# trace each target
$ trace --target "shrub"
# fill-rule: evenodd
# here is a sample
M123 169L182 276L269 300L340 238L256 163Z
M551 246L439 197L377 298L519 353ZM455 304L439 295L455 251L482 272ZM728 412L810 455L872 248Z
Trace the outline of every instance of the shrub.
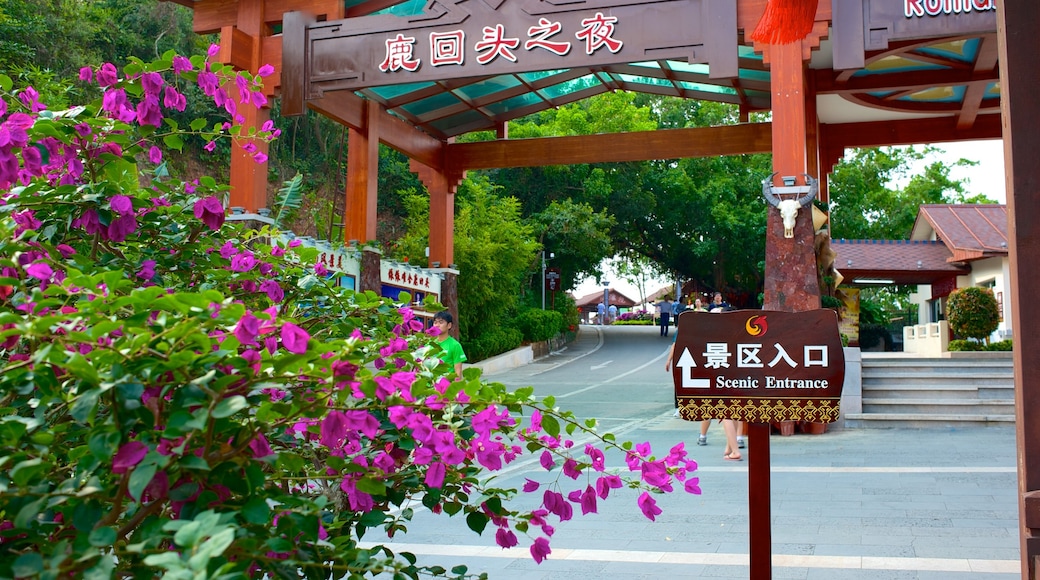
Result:
M557 311L534 309L527 309L513 320L513 326L520 331L523 342L536 342L548 340L556 336L565 329L563 315Z
M502 327L495 327L487 330L476 337L463 343L464 349L470 361L479 361L508 351L519 347L523 342L522 332L514 328Z
M1006 340L996 341L990 343L985 346L985 350L990 351L1013 351L1013 341L1009 339Z
M540 562L549 552L550 525L569 518L575 505L595 511L596 501L626 485L643 491L637 505L651 521L659 511L650 493L678 487L699 494L694 464L679 445L661 460L644 444L616 443L556 408L552 396L538 402L529 386L512 393L499 383L482 382L473 368L457 381L411 310L367 292L357 293L329 286L315 250L283 239L268 229L252 231L224 222L223 186L208 177L187 184L170 177L161 162L163 151L178 150L184 132L162 118L163 109L178 106L178 85L195 81L231 115L240 104L262 102L255 79L194 57L190 60L168 54L155 63L134 62L120 73L113 65L81 71L81 79L97 78L105 93L101 99L66 111L48 112L28 87L12 95L12 80L0 74L0 311L0 578L246 578L446 575L444 569L417 566L413 555L359 544L361 537L402 534L418 501L432 512L459 515L478 533L492 523L499 546L518 545L517 531L532 538L531 557ZM530 453L549 474L533 474L523 490L541 496L523 509L510 506L518 490L500 488L488 476ZM210 143L236 133L201 121L190 126ZM605 470L603 450L621 453L634 476ZM267 139L273 130L237 142L259 158L254 138ZM569 489L559 471L587 485ZM573 432L590 442L582 447L566 437Z
M981 351L985 350L985 345L983 343L973 340L956 339L958 340L950 340L948 347L949 351L959 352L974 351Z
M956 290L950 294L947 304L947 317L950 327L956 335L966 338L987 339L998 328L1000 315L997 303L992 291L988 288L968 287Z
M865 324L860 323L859 332L859 344L861 348L871 348L876 346L883 341L886 346L892 343L891 336L888 330L883 325L871 323Z

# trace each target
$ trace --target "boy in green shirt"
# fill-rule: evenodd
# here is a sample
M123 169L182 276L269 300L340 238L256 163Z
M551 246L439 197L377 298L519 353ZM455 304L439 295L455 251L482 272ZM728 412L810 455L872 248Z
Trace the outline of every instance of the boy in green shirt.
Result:
M450 334L453 327L453 318L449 312L445 311L439 311L434 316L433 324L440 332L437 336L437 341L443 352L442 360L453 368L457 379L462 379L462 363L467 360L466 356L460 343L454 338Z

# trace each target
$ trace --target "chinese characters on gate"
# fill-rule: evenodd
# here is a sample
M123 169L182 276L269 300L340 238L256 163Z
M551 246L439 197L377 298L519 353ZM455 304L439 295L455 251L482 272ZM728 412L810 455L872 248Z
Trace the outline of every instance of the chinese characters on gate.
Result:
M500 57L511 62L517 62L522 39L518 37L509 37L503 24L483 27L481 39L471 45L477 64L486 65ZM574 33L574 37L582 43L586 54L591 55L604 48L614 54L621 50L624 42L613 37L618 18L597 12L594 16L580 20L581 28ZM537 24L527 29L527 38L523 43L523 51L545 50L562 57L571 52L572 42L564 32L564 24L542 17ZM429 33L430 65L436 67L452 65L461 66L465 64L467 46L464 29ZM385 40L386 51L384 59L378 68L383 72L416 72L422 64L422 59L415 56L416 37L410 37L399 32L394 38Z

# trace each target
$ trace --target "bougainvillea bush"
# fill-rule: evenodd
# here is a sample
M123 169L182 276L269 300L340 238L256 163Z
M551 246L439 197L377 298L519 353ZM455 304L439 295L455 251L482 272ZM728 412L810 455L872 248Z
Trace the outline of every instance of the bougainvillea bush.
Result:
M51 112L31 87L18 89L0 74L0 578L210 578L267 577L350 578L389 572L396 576L466 575L466 568L424 567L408 554L358 544L406 532L413 504L456 518L505 547L523 546L539 561L549 556L553 527L579 510L590 514L619 487L637 488L637 508L652 520L660 511L651 493L679 489L699 494L696 465L679 445L657 458L646 445L617 444L609 434L590 438L597 444L575 445L567 438L578 431L587 439L594 422L578 422L548 399L536 402L532 387L511 392L468 369L463 380L451 381L431 337L406 306L329 286L314 252L268 230L253 231L224 221L224 187L207 178L185 183L170 177L163 158L178 154L188 131L210 142L231 138L262 162L256 142L278 136L272 125L249 133L238 128L238 107L264 105L260 76L237 74L198 55L190 59L170 54L156 62L83 69L78 82L91 83L103 95L93 103ZM228 114L228 123L210 127L202 120L180 128L163 113L183 107L183 90L194 83ZM519 490L495 488L488 477L520 456L535 453L546 473ZM605 467L604 451L623 454L629 470L612 474ZM512 509L509 500L522 492L541 499L535 510Z

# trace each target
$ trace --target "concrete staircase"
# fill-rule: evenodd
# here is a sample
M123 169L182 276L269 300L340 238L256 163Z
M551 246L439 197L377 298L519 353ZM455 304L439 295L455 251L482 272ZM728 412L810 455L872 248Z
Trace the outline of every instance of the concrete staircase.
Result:
M864 353L862 364L862 412L845 415L845 425L850 428L933 427L963 427L1013 423L1015 419L1012 353L988 353L953 353L943 358L920 358L898 353Z

